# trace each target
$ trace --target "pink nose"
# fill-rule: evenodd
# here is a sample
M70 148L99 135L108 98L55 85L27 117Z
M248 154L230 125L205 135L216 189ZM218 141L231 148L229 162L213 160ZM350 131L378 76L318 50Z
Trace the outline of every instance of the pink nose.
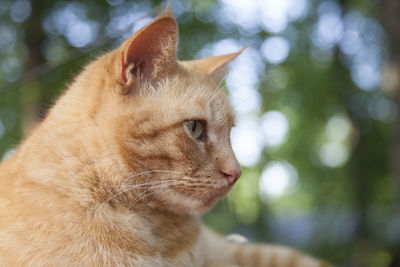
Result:
M241 168L238 168L238 169L223 171L221 171L225 176L228 182L228 186L232 186L239 178L240 177L242 172Z

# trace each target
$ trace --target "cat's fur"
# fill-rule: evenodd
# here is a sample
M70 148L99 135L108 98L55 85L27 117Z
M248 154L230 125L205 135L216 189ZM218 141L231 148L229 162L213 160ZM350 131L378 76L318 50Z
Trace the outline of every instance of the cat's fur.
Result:
M323 263L290 249L271 245L244 245L231 243L203 227L198 216L211 208L217 200L227 192L240 175L241 171L231 148L229 136L234 122L234 116L223 89L219 88L218 74L225 65L240 53L185 62L177 61L175 55L178 39L178 29L171 12L167 10L150 24L125 41L119 48L99 58L87 66L49 112L44 120L22 144L15 155L0 165L0 266L278 266L322 266ZM205 138L197 141L185 130L184 123L187 119L205 122Z

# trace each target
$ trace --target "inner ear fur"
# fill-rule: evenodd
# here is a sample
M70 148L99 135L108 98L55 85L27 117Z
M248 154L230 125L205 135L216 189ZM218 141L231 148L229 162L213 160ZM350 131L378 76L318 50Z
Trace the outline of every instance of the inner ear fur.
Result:
M162 76L171 71L176 66L176 51L178 43L178 27L176 22L169 7L157 18L152 22L134 34L123 43L118 50L119 54L118 71L118 78L124 86L126 94L139 83L143 80L151 81Z

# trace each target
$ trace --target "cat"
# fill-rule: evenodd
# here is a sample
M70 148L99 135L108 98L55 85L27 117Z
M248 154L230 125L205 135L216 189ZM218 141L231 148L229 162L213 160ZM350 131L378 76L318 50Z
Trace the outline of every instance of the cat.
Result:
M234 115L224 91L220 86L225 66L242 52L190 61L177 61L176 54L178 39L178 26L168 7L160 16L126 40L121 46L87 65L49 111L45 118L19 147L16 154L0 164L0 266L299 266L330 266L323 262L289 248L264 244L243 244L231 242L206 228L198 218L230 190L242 173L230 144L230 131L234 124Z

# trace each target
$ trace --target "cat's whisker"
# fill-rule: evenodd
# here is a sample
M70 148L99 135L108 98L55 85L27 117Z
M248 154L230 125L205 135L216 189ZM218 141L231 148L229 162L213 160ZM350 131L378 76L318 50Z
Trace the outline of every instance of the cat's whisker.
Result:
M186 178L183 176L179 177L174 177L176 178L172 177L162 178L161 179L153 180L146 181L145 183L141 184L123 184L123 180L120 184L122 185L108 185L111 187L118 187L118 188L126 186L132 186L145 185L145 184L154 182L159 181L175 179L176 181L176 179L183 180L190 180L190 178Z
M223 83L226 79L228 75L227 73L225 76L224 74L224 76L220 81L217 87L217 89L218 91L221 87Z
M170 178L161 179L157 180L153 180L140 184L135 184L129 185L127 186L131 189L142 187L149 185L160 183L174 181L186 181L189 179L185 178L180 178L172 177Z
M131 204L133 205L149 196L155 193L157 191L151 191L153 190L164 186L168 186L180 184L178 183L176 184L163 184L151 187L147 189L143 192L142 191L142 196L134 202Z
M101 203L102 204L106 203L112 199L123 194L124 193L128 192L133 189L147 186L162 183L160 184L164 183L166 184L169 182L185 181L188 179L182 178L167 178L169 179L157 180L153 181L149 181L145 183L133 185L126 189L120 192L115 194L106 200ZM155 186L150 187L151 188Z
M156 193L157 192L153 190L161 187L165 185L160 185L158 186L157 186L150 188L143 192L142 193L139 198L135 200L132 204L133 205L134 205L140 201L151 195Z
M188 185L197 187L198 186L202 186L205 188L210 188L217 189L221 187L216 186L213 184L209 184L200 182L196 182L191 179L185 178L171 178L169 179L160 180L154 181L150 181L146 183L135 185L133 185L129 188L113 196L105 202L106 202L117 196L127 192L133 189L146 186L148 185L152 185L143 192L141 192L141 195L132 205L142 200L148 196L155 193L155 189L166 186L180 186L180 185L184 186L186 185L182 183L183 181L187 182L189 181ZM183 195L187 197L188 197L189 193L188 192ZM171 183L171 182L175 182L176 183Z
M212 102L214 101L214 99L218 98L218 97L220 93L220 89L221 91L222 87L217 87L212 93L209 98L209 101Z
M96 207L98 208L111 200L123 194L128 192L133 189L147 186L151 185L150 187L145 190L145 192L147 192L153 188L162 187L156 185L159 184L166 183L163 185L168 185L167 182L171 182L176 181L174 182L185 180L184 178L170 178L168 179L158 180L154 180L146 182L141 184L131 185L130 188L128 188L124 190L113 195L104 201L100 203L100 205ZM136 203L136 202L137 201L133 202Z
M223 83L225 80L227 76L226 74L221 80L215 89L214 91L213 89L211 96L210 94L209 101L212 102L213 102L214 99L217 98L223 88Z
M134 174L124 179L122 182L128 180L129 180L142 175L145 175L153 173L168 173L179 174L183 175L184 173L176 171L166 170L148 170L138 173Z
M221 80L217 86L210 94L208 97L209 102L213 102L214 99L217 98L220 93L222 88L222 84L226 76L225 75L224 79Z
M154 173L167 173L176 174L184 176L185 174L182 172L166 170L149 170L147 171L139 172L127 177L121 181L120 180L119 185L113 185L113 187L121 187L125 182L129 182L128 183L136 177L143 176Z

